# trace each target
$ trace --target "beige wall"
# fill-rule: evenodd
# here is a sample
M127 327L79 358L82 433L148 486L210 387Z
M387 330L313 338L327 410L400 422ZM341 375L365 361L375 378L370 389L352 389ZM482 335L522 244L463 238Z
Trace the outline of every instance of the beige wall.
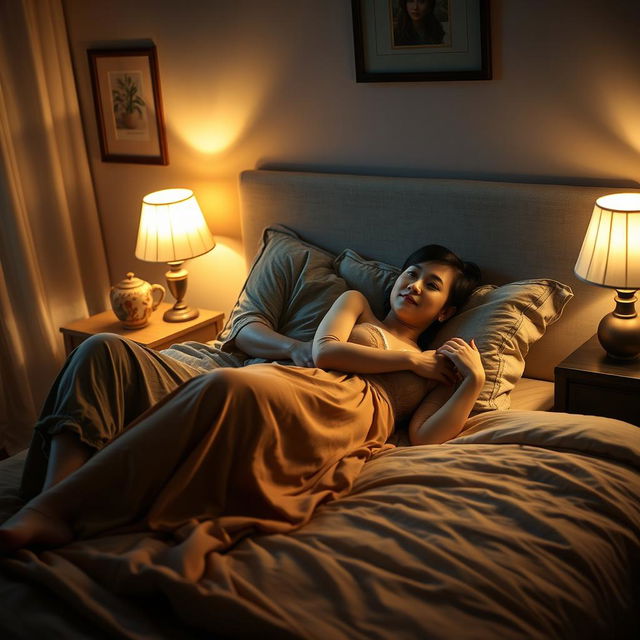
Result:
M238 253L241 234L238 217L237 176L241 170L258 166L282 166L358 172L570 183L637 187L640 176L640 3L635 0L608 2L585 0L493 0L494 77L493 81L381 84L355 83L350 3L346 0L64 0L64 4L112 280L119 280L128 269L156 282L163 282L164 267L138 262L133 256L141 197L150 191L171 186L193 187L219 243L217 250L187 264L191 274L189 300L195 304L228 311L244 276L244 264ZM119 43L126 46L146 38L157 45L170 160L168 167L104 163L100 159L85 49Z

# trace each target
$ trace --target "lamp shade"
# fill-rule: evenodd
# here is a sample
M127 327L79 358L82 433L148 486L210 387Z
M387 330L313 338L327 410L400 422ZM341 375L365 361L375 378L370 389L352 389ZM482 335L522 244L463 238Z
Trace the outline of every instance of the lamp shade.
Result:
M215 247L215 242L193 193L190 189L172 188L150 193L143 198L135 255L140 260L152 262L175 262L182 261L202 255Z
M621 193L603 196L597 199L581 250L574 269L576 276L583 280L596 285L622 290L627 289L631 290L640 289L640 193Z

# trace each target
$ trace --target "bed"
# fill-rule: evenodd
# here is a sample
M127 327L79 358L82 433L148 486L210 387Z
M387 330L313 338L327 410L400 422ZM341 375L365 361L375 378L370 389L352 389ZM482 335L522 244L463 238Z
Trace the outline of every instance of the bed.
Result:
M590 336L611 304L611 293L578 282L571 271L596 197L615 190L588 187L250 170L239 177L244 243L251 269L230 320L216 346L223 360L241 359L232 342L239 327L255 319L257 304L268 317L274 302L267 285L277 286L287 313L280 327L303 338L313 334L314 318L342 289L358 288L369 297L385 289L405 255L422 244L440 242L482 267L485 284L458 315L433 338L442 341L452 332L479 339L489 381L461 435L443 445L409 447L400 428L393 443L366 463L349 495L321 506L309 523L289 533L245 537L226 554L211 557L196 578L165 570L149 591L151 557L159 544L151 532L105 536L48 552L23 551L0 561L0 630L6 638L162 638L463 639L634 638L640 635L640 429L613 419L553 412L553 367ZM21 506L17 488L24 454L0 464L0 520ZM112 563L114 556L134 546L148 553L149 563ZM139 592L119 589L120 582L139 585ZM194 358L194 344L177 350Z

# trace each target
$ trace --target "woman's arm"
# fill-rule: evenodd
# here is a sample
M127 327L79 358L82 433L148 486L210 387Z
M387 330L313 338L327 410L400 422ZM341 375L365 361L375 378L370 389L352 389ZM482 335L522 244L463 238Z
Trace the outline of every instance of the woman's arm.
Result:
M357 291L347 291L338 298L321 322L314 337L312 353L315 364L321 368L357 373L382 373L405 370L410 370L422 376L445 382L453 381L454 374L446 365L446 359L438 357L434 351L422 353L418 351L388 350L373 348L348 342L354 326L359 322L373 320L374 316L365 297Z
M352 290L341 294L334 303L321 322L313 339L312 354L317 367L357 373L381 373L408 369L410 365L409 352L377 349L347 342L355 325L372 315L367 301L361 293Z
M485 381L485 374L477 348L473 340L469 343L459 338L454 338L443 345L438 351L452 361L462 376L461 384L454 390L440 385L425 398L412 417L409 427L409 437L412 445L427 444L439 444L455 437L460 433L472 409Z
M235 339L236 345L244 352L254 357L259 357L274 360L292 360L296 366L314 366L311 350L312 343L296 340L279 333L259 322L253 322L241 328Z

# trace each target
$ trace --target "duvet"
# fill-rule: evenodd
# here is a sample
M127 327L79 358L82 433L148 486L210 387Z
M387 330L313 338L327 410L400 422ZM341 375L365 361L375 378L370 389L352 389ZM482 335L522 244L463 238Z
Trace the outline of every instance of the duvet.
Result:
M640 429L622 422L598 417L527 411L492 411L471 418L461 436L440 446L394 447L376 454L365 465L349 495L319 507L310 523L288 534L256 535L242 539L226 553L206 552L207 540L202 539L202 572L192 580L181 561L187 550L161 534L149 532L123 533L81 541L53 551L24 551L0 560L0 634L10 638L209 638L410 639L633 638L639 635L640 533ZM17 457L2 464L0 507L5 518L19 505L16 494L21 461Z

